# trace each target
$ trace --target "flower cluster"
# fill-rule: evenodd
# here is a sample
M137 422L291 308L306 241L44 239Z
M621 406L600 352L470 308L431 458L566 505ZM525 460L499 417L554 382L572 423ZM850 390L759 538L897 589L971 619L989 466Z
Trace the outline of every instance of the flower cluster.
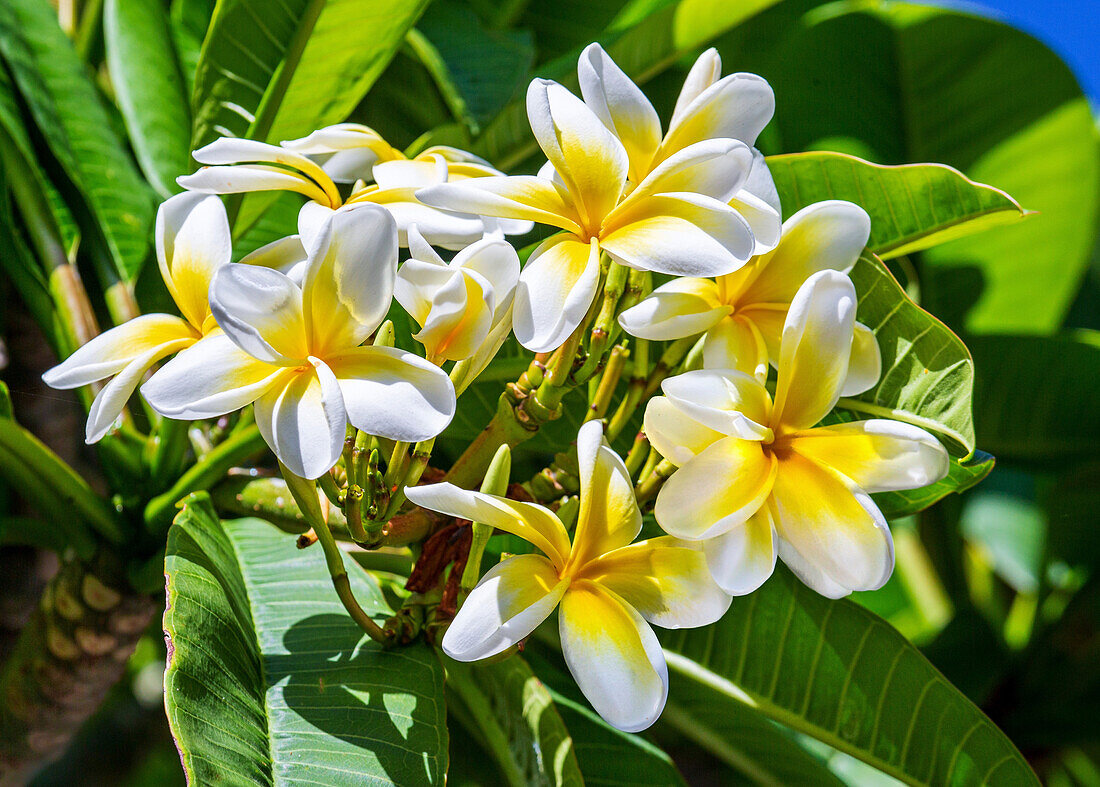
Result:
M348 463L348 439L391 449L384 494L416 506L519 536L540 552L506 558L480 577L440 642L449 657L469 661L501 654L531 634L556 608L564 661L596 710L614 726L634 732L652 724L664 706L669 681L661 646L650 625L672 628L707 625L721 618L734 597L758 589L781 559L805 584L829 598L881 587L893 570L891 531L869 494L925 486L947 474L948 456L935 437L912 425L888 420L847 421L836 403L875 386L882 372L876 334L856 320L857 292L847 276L867 243L871 223L864 209L841 200L812 204L782 222L778 193L755 141L775 109L770 85L751 73L723 76L716 51L702 54L687 77L666 130L643 93L596 43L579 57L580 98L553 81L534 80L526 96L531 129L548 162L535 175L507 176L471 153L434 146L409 159L366 126L343 123L279 145L223 138L193 154L205 167L178 180L187 191L162 204L155 228L161 275L182 316L147 314L102 334L44 376L50 386L69 388L105 381L88 415L88 442L108 434L136 388L161 417L180 420L214 419L251 405L257 427L291 481L346 479L348 491L329 495L347 505L378 485ZM624 331L639 342L688 340L696 348L645 406L642 445L654 451L622 458L608 444L622 424L603 427L599 399L612 394L617 378L593 382L592 416L576 435L574 500L564 487L535 503L443 483L421 486L404 449L425 440L424 456L456 412L456 398L490 363L510 334L536 355L530 368L547 382L512 386L522 407L549 386L578 385L577 368L603 368L605 345L581 340L607 307L610 321L590 334ZM230 224L218 195L281 189L304 195L295 233L233 262ZM392 346L385 322L396 302L416 324L422 354ZM536 222L559 230L533 248L524 266L507 236L527 233ZM655 521L667 534L637 542L652 490ZM637 284L635 298L611 298L613 279ZM508 441L472 446L457 464ZM360 544L356 507L347 528Z

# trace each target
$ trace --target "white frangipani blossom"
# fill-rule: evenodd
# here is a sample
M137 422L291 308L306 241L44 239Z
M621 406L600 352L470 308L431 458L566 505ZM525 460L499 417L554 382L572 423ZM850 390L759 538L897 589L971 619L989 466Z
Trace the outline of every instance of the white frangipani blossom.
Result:
M699 370L668 379L646 408L644 430L652 445L678 468L659 491L654 512L658 522L670 535L702 542L714 579L730 594L744 594L753 591L771 575L778 555L809 587L830 598L883 586L894 565L893 543L887 523L869 493L919 488L941 479L948 472L948 454L934 437L918 427L894 421L877 419L818 426L836 404L849 373L856 298L852 282L840 272L829 270L813 274L792 299L782 333L775 401L755 378L735 371Z
M256 425L276 456L294 474L313 480L329 470L340 456L347 423L374 435L409 442L435 437L448 425L455 411L455 391L445 372L421 357L393 347L360 346L381 323L390 307L397 263L396 227L390 214L376 206L364 205L331 214L310 248L301 285L277 270L257 265L230 264L217 271L210 288L210 306L223 332L209 336L165 365L141 389L151 406L165 416L188 420L218 417L255 402Z
M230 230L223 205L217 197L186 193L171 197L159 207L155 229L155 243L160 272L169 293L178 306L183 318L165 314L142 315L97 336L42 376L46 384L58 389L69 389L112 378L97 394L90 409L86 429L86 441L90 444L102 439L118 419L130 397L147 371L163 358L189 347L218 329L206 300L210 281L217 269L231 262Z
M644 94L597 43L592 43L581 53L578 63L578 76L584 101L623 144L629 158L629 180L638 184L660 164L687 147L708 139L725 138L739 140L751 148L753 162L750 175L727 200L750 224L756 243L755 254L761 254L773 248L780 238L781 214L778 194L762 154L755 147L756 139L774 114L774 95L768 82L755 74L737 73L721 77L722 63L717 50L711 48L700 55L690 72L679 95L667 132L662 135L661 123L656 111Z
M419 234L416 225L410 225L408 235L411 256L399 269L394 292L395 298L422 328L414 337L424 345L429 360L464 360L477 353L493 331L506 320L510 326L512 304L520 270L519 256L512 245L500 238L486 238L463 249L447 264Z

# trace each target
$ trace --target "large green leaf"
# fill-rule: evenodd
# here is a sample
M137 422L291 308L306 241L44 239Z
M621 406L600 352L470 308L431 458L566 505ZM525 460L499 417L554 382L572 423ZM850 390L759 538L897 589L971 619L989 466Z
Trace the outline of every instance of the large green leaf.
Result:
M1097 456L1100 451L1100 409L1097 405L1097 393L1100 389L1100 332L1082 330L1055 337L1011 336L1007 335L974 337L969 340L978 366L975 406L978 434L982 445L1003 458L1027 461L1064 461Z
M191 784L243 785L304 783L333 784L389 783L408 784L442 784L446 772L447 740L442 666L428 646L421 643L387 652L368 639L347 615L333 590L319 549L297 550L293 538L255 518L220 523L205 493L191 496L169 531L166 557L167 601L164 623L169 652L165 681L167 715ZM354 593L369 615L384 616L388 609L377 583L353 561L345 560Z
M254 0L221 0L217 6L198 62L193 103L196 118L191 141L196 148L222 135L277 141L302 136L319 127L345 119L386 66L429 0L376 0L367 4L356 0L284 0L276 4Z
M994 226L1018 220L1025 213L1018 204L1004 191L972 181L953 168L936 164L880 166L846 154L826 152L810 152L769 157L768 164L782 199L784 214L788 216L809 204L828 199L843 199L859 204L871 216L871 235L867 248L882 258L887 259L911 253Z
M879 259L865 252L850 273L858 294L857 319L875 332L882 358L882 376L875 388L856 397L840 399L839 407L874 417L884 417L909 422L934 432L948 441L948 446L956 453L969 454L975 447L972 407L974 364L964 343L941 322L912 301Z
M495 662L464 663L446 659L448 706L493 757L511 786L518 787L529 785L581 785L585 783L578 765L573 741L548 691L519 655Z
M136 169L84 66L59 26L51 4L42 0L14 0L0 4L0 53L8 64L16 84L49 148L81 195L93 220L94 230L102 234L119 276L129 280L135 279L147 255L154 210L153 194Z
M933 484L913 490L877 493L872 495L883 514L890 519L906 516L922 511L949 494L963 492L973 487L987 477L993 469L995 460L993 456L977 449L973 455L965 459L952 458L950 464L947 476Z
M1087 266L1096 236L1100 183L1100 152L1095 121L1087 100L1067 66L1041 42L1007 25L959 12L897 2L872 4L837 2L821 6L820 0L789 0L715 42L729 67L760 73L776 91L777 113L764 139L767 152L792 152L816 148L839 150L883 163L940 162L956 167L975 180L1002 188L1037 215L1020 223L940 246L924 254L924 304L950 322L975 331L1049 332L1060 324Z
M908 783L944 785L1038 785L1024 758L979 709L955 689L905 638L872 613L849 600L830 601L809 590L782 567L760 590L735 600L728 614L710 628L661 633L674 681L692 681L714 693L738 700L768 717L830 745Z
M174 178L190 171L190 114L183 81L170 36L167 14L163 0L106 0L103 20L107 63L120 110L125 120L136 155L143 172L161 196L166 198L179 190Z
M170 15L171 32L181 70L187 89L187 95L191 95L202 45L215 7L215 0L172 0Z

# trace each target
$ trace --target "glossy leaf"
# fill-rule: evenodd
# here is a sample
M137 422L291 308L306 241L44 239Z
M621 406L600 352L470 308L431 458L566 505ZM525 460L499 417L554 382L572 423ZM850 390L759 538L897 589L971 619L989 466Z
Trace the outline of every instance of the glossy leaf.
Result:
M1025 213L1018 203L1003 191L971 180L953 168L936 164L880 166L843 153L809 152L768 157L768 165L780 194L785 216L789 216L808 204L830 199L848 200L862 206L871 217L871 233L868 249L884 259L905 255L995 226L1019 220Z
M1096 456L1100 448L1100 409L1093 404L1100 386L1100 332L1083 330L1052 337L1014 336L1009 335L973 337L970 341L978 371L975 402L978 433L982 445L1003 458L1031 462L1062 462Z
M202 46L215 6L215 0L173 0L170 11L170 28L180 67L186 86L188 96L192 95L195 75Z
M206 494L192 495L169 531L166 560L167 606L164 621L169 653L165 679L167 716L191 784L363 783L441 784L445 777L447 749L442 668L429 647L422 643L386 652L369 640L343 610L329 579L320 549L297 550L293 538L256 518L219 523ZM376 582L352 561L344 560L355 594L367 613L380 618L389 612Z
M192 140L194 148L227 134L277 142L306 135L316 128L344 120L387 65L428 0L380 0L368 4L352 0L291 0L274 4L253 0L224 0L217 5L198 63L193 101L195 119Z
M37 0L14 0L0 4L0 52L11 70L15 82L51 152L86 203L97 231L102 233L118 275L127 281L135 279L149 252L154 206L152 191L138 173L85 68L59 25L51 5Z
M993 456L977 449L973 455L965 459L952 458L947 476L936 483L914 490L878 493L872 496L884 515L890 519L914 514L927 508L951 493L961 493L975 486L987 477L994 468L995 460Z
M125 120L138 161L146 177L163 198L179 191L174 178L190 171L190 114L183 81L170 37L167 13L162 0L106 0L103 22L107 62L119 108Z
M511 786L518 787L534 784L557 785L581 785L585 783L578 765L573 742L549 692L519 655L493 662L464 663L446 659L449 708L460 707L454 713L492 756Z
M875 332L882 358L882 374L879 382L873 389L856 397L840 399L839 407L859 413L864 417L882 417L908 422L929 430L944 438L954 453L969 454L975 447L972 407L974 364L965 345L949 328L910 299L879 259L865 253L850 273L858 294L857 319Z
M1038 785L1038 781L1019 752L979 709L955 689L907 640L874 614L847 600L829 601L805 587L782 567L758 592L736 599L727 615L711 628L661 633L671 671L678 680L687 680L748 705L769 718L826 743L908 783L944 785Z

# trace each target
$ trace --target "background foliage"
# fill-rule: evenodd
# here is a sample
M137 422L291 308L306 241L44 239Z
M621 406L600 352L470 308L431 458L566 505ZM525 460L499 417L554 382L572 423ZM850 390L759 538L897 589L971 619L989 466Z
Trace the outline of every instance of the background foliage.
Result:
M536 74L575 87L576 53L597 39L644 88L665 120L698 49L716 46L727 71L758 72L776 89L777 115L761 138L789 214L811 200L833 197L856 200L874 217L872 242L852 276L861 295L860 319L878 330L887 372L883 385L844 406L856 414L877 407L931 421L956 454L949 484L879 499L892 521L899 565L886 589L833 603L816 597L782 570L713 628L667 636L672 698L662 721L646 735L620 734L593 714L566 674L552 635L533 638L523 656L484 666L444 664L427 645L381 654L341 614L315 550L299 552L258 519L220 521L209 497L194 496L167 536L170 717L185 767L202 784L207 767L248 784L300 779L349 781L348 768L404 783L566 783L648 784L1031 783L1028 763L1048 785L1100 782L1100 530L1100 270L1095 252L1100 211L1100 148L1093 111L1067 66L1038 41L1004 24L966 13L901 2L623 0L88 0L83 3L10 0L0 5L0 290L3 336L16 416L114 498L115 508L79 507L75 518L7 462L0 487L0 540L6 603L1 658L42 586L44 552L93 550L80 525L40 526L83 518L98 532L167 485L129 475L113 436L94 454L72 448L74 406L39 397L34 374L83 341L59 319L66 278L78 273L101 307L93 317L104 326L165 306L149 244L156 201L178 190L173 178L194 168L188 151L226 132L276 142L346 118L365 123L411 153L437 142L469 147L510 172L533 172L539 163L521 102L525 85ZM109 700L62 759L35 782L180 783L180 763L161 719L159 625L155 622ZM232 199L238 255L294 230L294 197ZM506 346L439 445L457 451L487 422L501 385L522 370ZM349 566L359 596L380 620L403 583L404 557ZM553 444L567 444L584 413L582 400L517 455L517 478L547 465ZM131 585L159 578L165 534L155 529L129 545ZM875 287L901 287L910 300L894 313L875 313ZM0 437L17 434L5 395ZM973 384L973 419L958 399ZM927 161L955 167L882 168ZM304 587L286 597L290 574Z

